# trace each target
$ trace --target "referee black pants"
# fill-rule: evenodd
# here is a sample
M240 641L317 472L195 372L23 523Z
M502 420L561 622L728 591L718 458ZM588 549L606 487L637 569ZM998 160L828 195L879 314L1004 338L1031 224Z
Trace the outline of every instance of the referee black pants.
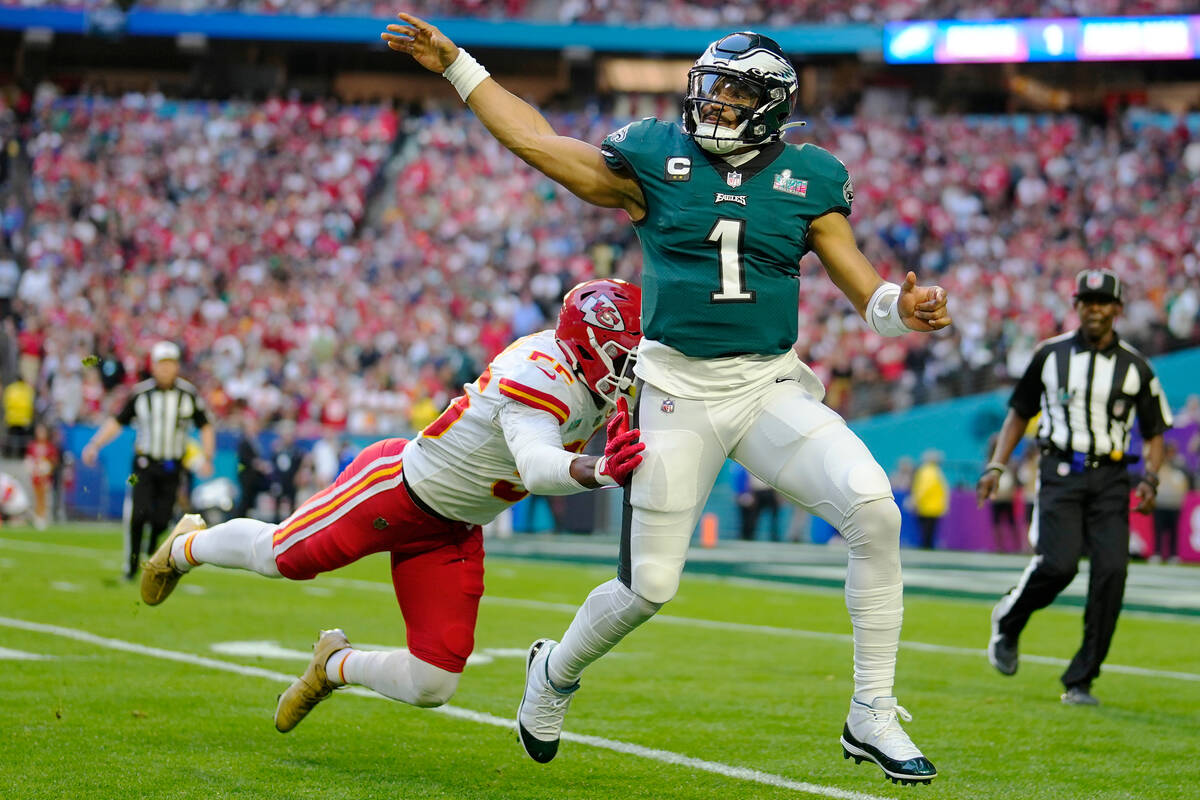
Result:
M998 622L1000 632L1015 642L1034 611L1048 606L1075 578L1080 558L1086 554L1091 564L1082 645L1061 677L1064 686L1090 687L1108 653L1123 599L1129 555L1129 474L1122 463L1106 464L1080 472L1071 471L1068 464L1049 455L1041 459L1035 526L1035 555L1018 585L1000 603L1007 607Z
M166 530L174 514L182 467L178 461L157 461L144 456L135 456L131 477L129 531L126 554L127 560L126 578L136 575L143 540L145 540L145 554L150 557L157 549L159 538Z

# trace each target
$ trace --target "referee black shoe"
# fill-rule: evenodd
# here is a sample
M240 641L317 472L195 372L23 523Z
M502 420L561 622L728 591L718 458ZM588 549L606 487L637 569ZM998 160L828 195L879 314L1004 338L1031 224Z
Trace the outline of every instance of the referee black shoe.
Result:
M1067 705L1092 706L1099 705L1100 701L1095 696L1091 694L1089 688L1081 685L1078 685L1067 688L1066 692L1061 695L1061 701Z
M1001 609L1003 600L994 607L991 616L991 637L988 644L987 654L990 664L1003 675L1010 676L1014 675L1018 668L1019 662L1017 642L999 631L999 623L1004 613Z

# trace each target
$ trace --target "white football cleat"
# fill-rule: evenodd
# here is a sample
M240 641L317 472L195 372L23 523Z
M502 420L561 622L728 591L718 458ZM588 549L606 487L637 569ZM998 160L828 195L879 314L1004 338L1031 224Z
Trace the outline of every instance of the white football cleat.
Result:
M531 646L527 661L527 670L525 691L518 710L519 740L530 757L540 763L547 763L556 756L564 719L573 695L579 686L578 682L566 689L560 689L551 683L548 673L548 656L557 642L549 639L539 639Z
M914 744L902 728L897 717L909 722L913 718L906 709L898 705L895 697L876 697L871 706L853 699L840 741L843 747L844 758L854 758L856 763L867 760L877 764L894 783L914 784L918 782L928 784L938 775L936 769Z

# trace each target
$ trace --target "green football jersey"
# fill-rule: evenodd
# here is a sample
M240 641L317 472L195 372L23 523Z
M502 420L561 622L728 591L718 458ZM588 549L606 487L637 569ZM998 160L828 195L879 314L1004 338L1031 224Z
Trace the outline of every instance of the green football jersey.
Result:
M609 167L635 177L642 189L648 214L635 225L643 251L643 326L646 337L665 343L688 356L708 358L738 355L783 353L795 343L798 333L799 261L806 252L809 222L831 210L849 215L854 192L845 166L826 150L812 145L768 144L752 160L736 168L698 147L679 124L648 118L630 124L609 135L600 146Z

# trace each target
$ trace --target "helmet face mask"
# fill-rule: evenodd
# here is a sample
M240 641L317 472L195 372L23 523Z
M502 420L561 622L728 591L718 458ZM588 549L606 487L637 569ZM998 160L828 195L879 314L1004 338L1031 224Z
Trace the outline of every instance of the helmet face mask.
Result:
M794 109L798 85L795 69L776 43L770 38L749 32L739 32L724 37L708 47L688 73L688 90L684 100L683 127L700 147L716 154L723 154L745 147L764 144L778 139L782 128Z
M632 386L637 347L642 337L640 315L641 293L639 288L622 280L594 280L579 284L566 294L558 320L556 335L573 368L595 395L609 405L615 405L619 393L627 393Z

